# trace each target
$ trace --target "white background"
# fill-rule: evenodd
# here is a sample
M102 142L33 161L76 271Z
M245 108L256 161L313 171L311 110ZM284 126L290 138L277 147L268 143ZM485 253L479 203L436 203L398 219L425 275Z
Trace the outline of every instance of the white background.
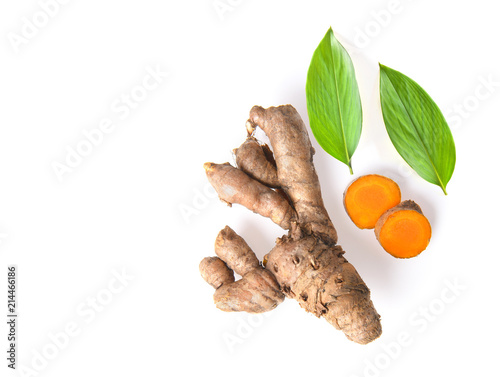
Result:
M494 341L499 338L496 272L499 260L497 175L499 124L500 65L498 12L492 0L460 1L403 0L397 1L154 1L71 1L47 8L44 1L5 2L0 5L0 104L0 313L7 313L7 264L18 265L18 365L29 371L19 375L62 376L210 375L224 376L291 375L361 376L482 375L497 369ZM314 140L316 165L326 205L339 234L339 242L371 290L374 303L382 317L383 337L366 346L354 344L325 322L303 311L295 301L287 300L267 316L220 312L212 302L213 289L200 278L197 265L203 257L214 254L213 243L218 231L228 224L246 239L261 259L284 232L270 221L237 206L225 207L209 190L202 166L205 161L232 161L231 150L245 140L245 121L252 105L294 104L308 125L304 86L311 55L330 25L349 52L356 68L364 109L363 135L353 159L354 177L345 166L324 153ZM378 99L378 62L403 72L424 87L447 116L457 147L457 165L446 195L410 171L392 147L383 126ZM429 249L413 260L396 260L382 250L371 231L358 230L342 209L342 193L352 178L369 173L385 174L400 183L403 198L418 201L434 228ZM73 161L60 180L53 167L66 164L69 151L79 148L88 155ZM104 121L109 127L90 151L84 133L95 132ZM4 324L0 333L0 351L6 356L8 327ZM11 374L2 356L0 376ZM124 108L125 95L137 100Z

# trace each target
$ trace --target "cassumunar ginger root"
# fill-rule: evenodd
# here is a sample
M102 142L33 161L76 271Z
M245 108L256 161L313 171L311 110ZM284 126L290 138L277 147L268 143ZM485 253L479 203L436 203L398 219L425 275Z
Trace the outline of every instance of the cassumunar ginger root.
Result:
M407 200L386 211L378 220L375 227L375 234L377 239L381 245L388 253L397 258L411 258L418 255L428 247L432 233L431 226L428 220L423 214L421 209L414 201Z
M401 192L399 187L396 182L386 177L375 174L368 174L360 177L353 181L347 188L344 193L344 207L347 213L353 222L358 228L365 229L373 229L377 221L383 213L401 202Z
M289 232L277 240L276 245L265 257L265 267L260 263L246 242L229 227L224 228L217 237L215 245L216 257L205 258L200 264L200 271L204 279L215 288L214 300L217 307L225 311L242 311L257 313L272 310L287 297L297 300L304 309L319 317L323 317L336 328L342 330L349 340L362 344L369 343L379 337L382 333L380 318L372 303L369 290L355 269L344 257L344 251L337 243L337 234L323 203L319 182L313 163L313 150L304 123L296 110L290 105L266 108L256 106L252 108L247 124L248 140L235 151L237 165L208 163L204 165L208 179L218 193L221 200L229 204L238 203L270 219ZM256 127L260 127L269 137L273 153L267 146L261 146L253 137ZM240 280L234 281L233 271L242 276Z
M421 209L415 202L408 200L401 202L401 193L398 184L387 177L375 174L368 174L360 177L353 181L346 189L344 193L344 208L355 225L362 229L375 229L375 235L380 244L388 253L397 258L409 258L417 256L428 246L431 236L431 227L429 221L423 214Z

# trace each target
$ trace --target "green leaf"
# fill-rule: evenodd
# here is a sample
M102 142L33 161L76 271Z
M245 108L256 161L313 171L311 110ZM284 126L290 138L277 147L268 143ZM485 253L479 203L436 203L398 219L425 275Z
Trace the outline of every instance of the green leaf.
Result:
M440 186L445 194L447 185L454 171L456 156L455 146L452 134L442 113L436 104L431 98L416 82L399 72L380 64L380 96L384 122L390 138L397 151L416 173L429 182Z
M322 148L328 153L348 166L352 175L351 158L358 144L362 127L362 112L361 101L352 62L347 52L335 37L331 28L330 28L314 53L310 65L307 76L306 89L307 107L310 124L314 137Z

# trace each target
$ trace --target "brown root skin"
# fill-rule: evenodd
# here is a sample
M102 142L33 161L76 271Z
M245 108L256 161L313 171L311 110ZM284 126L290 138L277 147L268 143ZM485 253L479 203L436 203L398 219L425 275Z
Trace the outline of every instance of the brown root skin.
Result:
M271 151L267 145L260 145L254 137L249 137L240 147L234 150L237 167L254 179L267 186L273 188L278 188L280 185L277 174L276 166L274 161L270 161Z
M218 257L204 258L200 264L200 271L204 279L215 288L214 299L217 308L224 311L246 311L252 313L259 313L272 310L284 300L284 296L274 276L262 267L254 253L243 239L227 226L216 236L215 249ZM234 281L233 270L242 276L240 280Z
M219 232L215 242L215 251L217 256L226 262L227 266L241 276L243 276L252 270L259 267L260 265L259 261L254 253L250 248L243 238L238 235L227 225L224 229Z
M249 122L256 127L260 127L266 134L270 140L276 162L279 181L283 190L290 198L298 215L301 228L308 234L314 233L321 237L327 242L333 244L337 243L337 234L323 203L319 181L312 161L314 152L307 133L305 125L300 116L292 105L266 108L255 106L251 109Z
M369 290L355 269L343 256L344 252L340 246L331 246L326 244L319 238L312 236L308 236L295 241L290 238L284 237L267 256L266 268L274 274L286 295L297 300L301 307L319 317L323 317L337 329L341 330L351 340L361 344L367 344L381 335L380 317L374 308L370 298Z
M296 213L290 205L286 198L270 188L256 181L240 170L232 166L228 163L223 164L205 163L204 166L209 181L219 194L219 198L223 201L230 204L236 203L244 206L254 212L269 218L278 225L286 230L292 229L292 225L296 220Z
M343 198L344 207L349 217L358 228L363 229L373 229L377 221L384 212L400 203L401 199L401 192L399 187L396 182L387 177L375 174L368 174L360 177L351 182L345 190Z
M242 204L253 211L267 217L288 230L288 234L278 239L275 246L265 258L266 267L258 266L251 250L243 239L227 227L219 233L216 243L216 253L228 266L243 273L241 280L222 284L215 292L214 299L218 308L227 311L244 311L258 313L275 308L286 296L296 299L303 308L319 317L323 317L336 328L342 330L349 339L361 344L369 343L379 337L382 331L379 316L370 298L370 291L354 268L343 256L344 252L337 243L337 234L323 203L319 182L312 160L314 153L304 123L295 109L289 105L265 109L257 106L250 111L250 118L246 125L250 139L256 127L261 127L270 140L276 164L279 187L276 191L250 177L259 168L253 167L246 173L227 164L218 165L210 163L205 165L209 179L223 201ZM269 163L273 159L266 156L265 160ZM244 169L245 163L241 162L237 164Z
M218 257L205 257L200 263L199 267L200 273L204 280L214 288L217 289L224 284L229 284L235 281L234 274L232 270L228 268L226 264Z
M251 270L239 280L231 284L222 285L214 294L214 301L218 309L225 311L245 311L251 313L260 313L269 311L275 308L284 300L284 296L273 274L262 268Z
M424 215L420 207L413 201L407 200L386 211L378 220L375 227L375 234L377 239L381 245L388 253L397 258L411 258L418 255L428 247L432 233L431 225L428 220Z

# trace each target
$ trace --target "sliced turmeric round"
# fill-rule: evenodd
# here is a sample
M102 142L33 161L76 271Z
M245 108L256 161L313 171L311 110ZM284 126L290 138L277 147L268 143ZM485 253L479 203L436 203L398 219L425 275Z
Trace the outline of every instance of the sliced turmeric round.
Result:
M407 200L392 208L385 212L378 220L375 227L375 234L380 244L388 253L397 258L411 258L416 256L426 249L430 241L432 232L430 224L428 220L423 214L420 207L413 201Z
M373 229L377 221L384 212L400 203L401 199L401 194L400 189L396 182L384 176L373 174L362 176L353 181L347 188L344 193L344 206L347 213L356 226L362 229Z

